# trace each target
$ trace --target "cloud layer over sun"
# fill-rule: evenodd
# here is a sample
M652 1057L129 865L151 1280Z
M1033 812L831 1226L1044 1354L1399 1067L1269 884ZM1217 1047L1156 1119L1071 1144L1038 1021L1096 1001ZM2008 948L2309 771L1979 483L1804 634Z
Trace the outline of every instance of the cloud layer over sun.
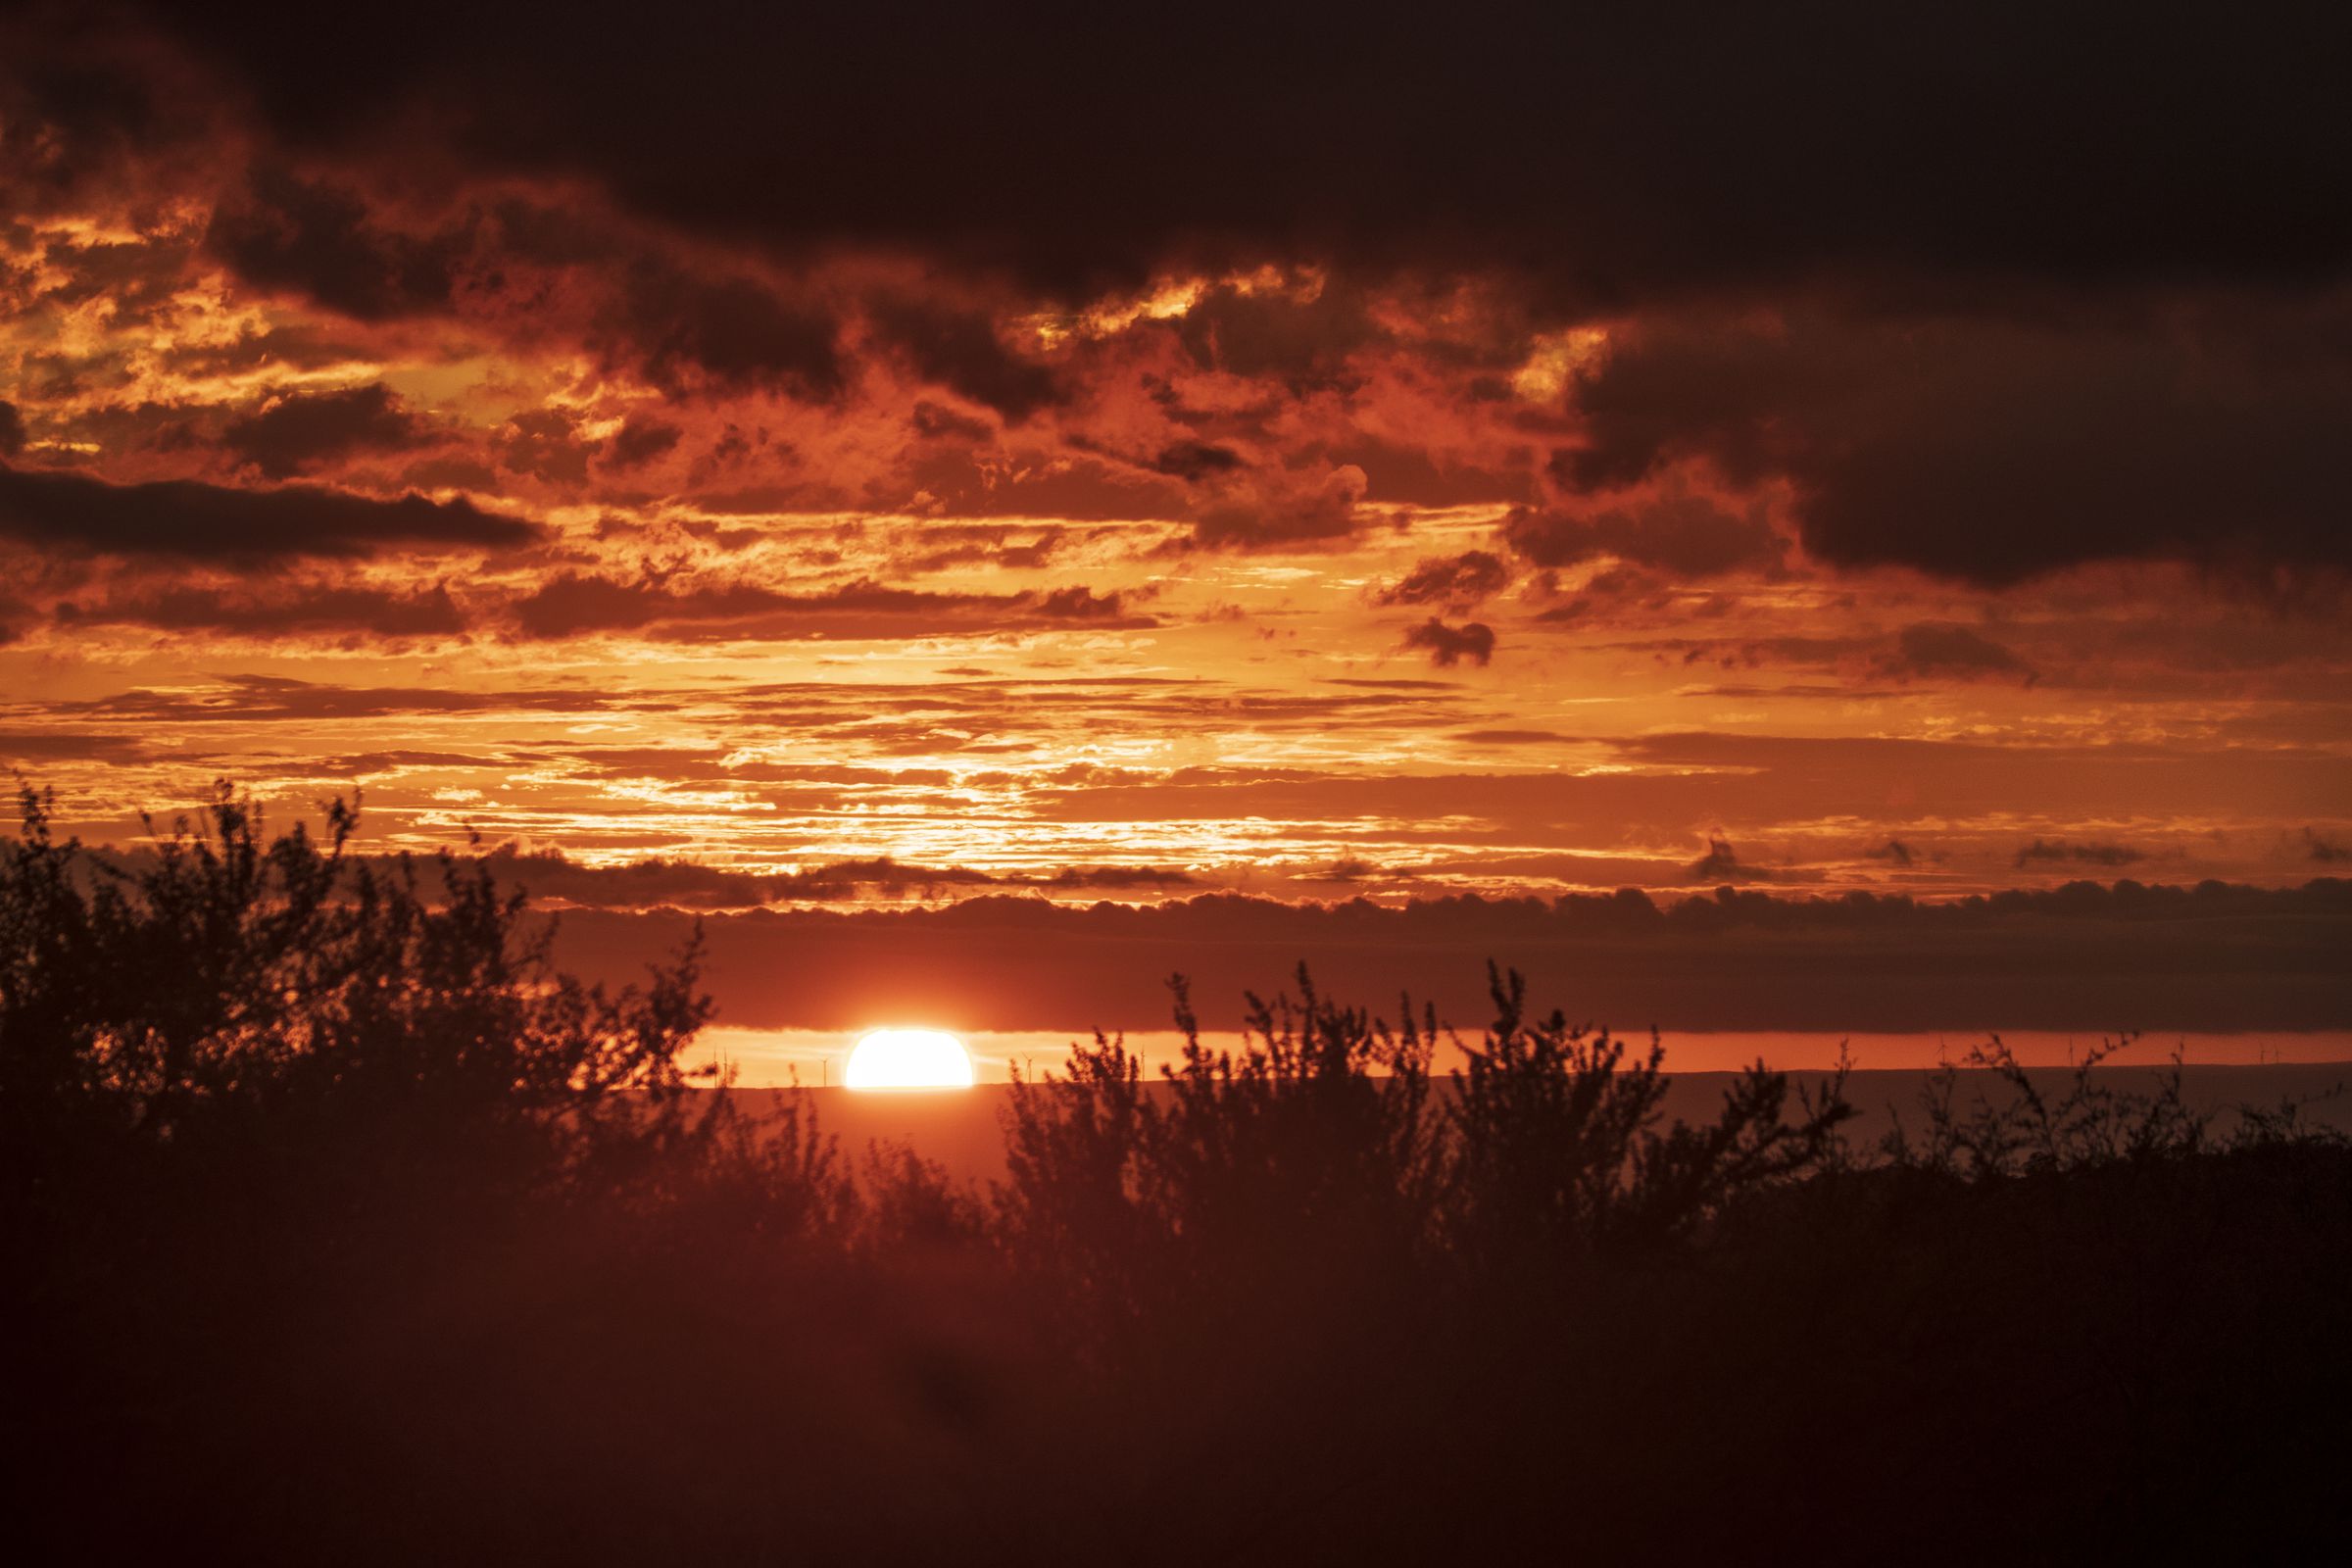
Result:
M2086 879L2290 886L2340 870L2352 844L2352 140L2340 132L2340 21L2234 9L2162 27L2019 6L1809 8L1801 19L1676 5L1583 21L1533 5L1378 17L1352 9L1196 9L1165 24L1106 7L1021 26L987 9L906 19L678 6L622 26L420 2L385 18L268 5L0 12L0 760L61 791L68 820L101 839L227 774L292 806L361 787L373 848L439 845L470 826L567 900L718 907L1027 899L1157 903L1236 891L1289 901L1653 891L1954 895Z

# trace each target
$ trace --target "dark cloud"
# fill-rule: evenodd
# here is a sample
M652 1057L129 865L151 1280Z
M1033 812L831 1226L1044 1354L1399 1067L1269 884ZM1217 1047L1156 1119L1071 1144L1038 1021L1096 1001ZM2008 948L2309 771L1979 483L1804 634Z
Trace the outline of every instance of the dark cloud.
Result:
M0 399L0 459L11 459L21 454L26 443L26 434L20 411L15 404Z
M591 446L578 438L576 418L564 410L528 409L512 416L493 440L502 466L510 471L525 474L557 486L574 486L586 481Z
M1151 890L1190 886L1199 880L1188 872L1171 868L1109 866L1066 867L1047 877L1029 879L1029 885L1062 889Z
M1889 838L1883 846L1865 852L1869 858L1886 859L1898 868L1908 868L1914 864L1915 851L1902 840Z
M328 308L361 320L380 320L448 308L463 244L452 234L420 238L377 222L360 191L301 178L282 169L264 166L253 172L245 189L216 210L206 238L209 249L245 279L264 288L302 294Z
M968 867L913 865L883 858L833 862L795 872L768 874L725 869L689 861L654 859L611 867L577 863L559 852L521 852L507 846L484 858L499 880L536 897L593 908L639 909L662 907L715 909L862 901L874 898L930 898L994 888L1032 888L1049 891L1160 891L1191 886L1196 879L1180 869L1146 866L1070 866L1046 875L994 874Z
M387 386L378 383L334 392L290 394L274 400L253 416L230 422L223 432L223 445L272 480L296 474L320 460L368 451L390 452L411 448L424 439L418 423Z
M1413 605L1439 603L1469 606L1498 593L1509 582L1509 570L1498 558L1485 551L1472 551L1453 558L1424 559L1404 577L1381 591L1377 601L1384 605Z
M1386 335L1371 318L1362 291L1328 280L1307 290L1250 288L1222 284L1205 290L1170 327L1194 359L1202 366L1245 377L1280 379L1298 392L1344 382L1347 355Z
M707 386L728 391L760 387L812 400L832 399L843 390L847 373L838 347L839 323L821 304L794 298L772 282L747 275L710 275L646 253L620 265L616 292L591 322L588 341L609 363L633 368L662 389L677 395Z
M151 751L147 741L139 736L55 729L31 731L0 731L0 762L100 761L110 763L128 763L146 760Z
M1704 689L1709 695L1786 697L1857 701L1903 695L1906 682L1922 679L2036 683L2039 673L2014 652L1969 627L1950 622L1927 621L1904 627L1890 638L1864 634L1829 637L1798 636L1709 638L1666 637L1615 643L1609 647L1650 655L1658 663L1708 664L1727 670L1815 670L1843 672L1850 678L1843 683L1722 685ZM1540 618L1569 620L1592 617L1598 609L1590 597L1544 614Z
M500 482L498 472L491 465L468 458L451 456L431 458L411 464L401 470L400 483L422 489L456 489L478 492L495 492Z
M997 430L987 419L960 412L954 408L929 399L917 399L908 421L917 435L927 439L980 443L993 440Z
M523 636L535 638L558 638L595 632L638 629L662 621L739 621L770 615L793 606L792 597L757 585L741 583L674 587L651 576L627 581L566 570L551 577L509 608L511 615Z
M404 637L455 636L466 630L466 616L443 584L408 592L352 585L313 585L276 591L175 587L80 604L65 603L54 612L58 624L128 624L170 631L205 631L247 637L297 635Z
M516 712L593 713L623 706L618 700L584 691L549 690L467 692L426 687L346 687L259 674L226 675L211 687L159 690L137 688L107 696L52 706L61 713L97 715L120 721L172 721L204 720L245 724L283 720L370 719L418 714Z
M1860 893L1789 899L1727 888L1669 902L1632 891L1553 900L1444 898L1385 907L1360 899L1325 906L1217 894L1137 907L990 896L922 910L766 911L707 917L709 980L729 1024L842 1029L867 1025L876 995L953 1027L1013 1029L1165 1028L1167 972L1185 972L1200 995L1272 994L1309 955L1318 984L1341 996L1383 996L1409 974L1416 994L1459 1025L1487 1017L1486 963L1491 957L1541 978L1572 976L1578 1016L1620 1028L1866 1031L2341 1029L2352 1025L2352 977L2341 957L2352 938L2352 883L2328 878L2292 890L2083 884L1930 903ZM670 950L687 932L689 915L567 914L558 936L565 962L620 980L641 976L645 953Z
M1256 550L1322 546L1351 537L1364 520L1360 508L1367 484L1361 469L1344 465L1325 473L1318 482L1306 475L1271 475L1248 492L1203 508L1194 521L1194 542L1210 549Z
M0 535L53 550L83 554L142 555L199 560L356 556L394 548L462 550L510 548L531 542L539 532L532 523L481 510L463 496L439 503L414 494L386 501L300 485L253 491L178 479L118 486L75 473L28 471L0 466Z
M1070 463L1021 466L1019 482L1077 516L1171 515L1167 491L1134 488L1153 467L1205 493L1175 500L1205 546L1258 549L1350 536L1361 503L1528 499L1534 451L1566 441L1550 502L1516 524L1515 547L1545 564L1609 556L1686 577L1775 566L1780 544L1746 499L1772 498L1814 559L1835 565L1901 564L1993 585L2079 562L2157 555L2251 568L2352 565L2343 519L2352 215L2313 195L2352 183L2332 72L2352 23L2262 0L2206 25L2138 26L2005 0L1947 15L1830 0L1799 25L1675 3L1625 14L1516 4L1371 23L1329 3L1267 19L1212 5L1177 37L1114 9L1072 19L937 18L915 30L858 14L790 18L692 1L667 25L545 27L428 0L368 24L320 73L318 22L283 0L226 0L207 7L132 7L192 50L132 46L61 75L25 28L31 140L157 161L188 134L135 69L201 81L220 120L193 201L251 161L212 219L207 250L246 279L372 322L449 312L534 345L578 348L673 395L762 390L829 404L852 383L843 342L863 341L1015 425L1084 389L1091 327L1037 355L1014 317L1072 320L1103 291L1229 267L1178 312L1122 318L1123 352L1361 412L1388 360L1413 362L1416 397L1483 409L1526 439L1460 450L1373 418L1346 437L1327 424L1283 456L1358 476L1345 496L1240 482L1271 428L1261 413L1166 410L1188 428L1127 432L1125 484ZM1511 408L1531 331L1605 320L1612 339L1550 410ZM907 489L950 513L1030 502L947 452ZM1656 500L1662 472L1687 468L1740 501ZM889 124L872 124L871 82L889 80ZM918 431L991 436L916 413ZM1200 81L1218 82L1218 114L1199 113ZM646 460L615 440L615 470Z
M1033 604L1038 613L1053 620L1122 620L1130 614L1122 592L1098 593L1082 585L1071 585L1036 596L1026 595L1014 596L1017 603Z
M1052 368L1007 350L988 315L903 298L879 300L870 310L870 321L882 340L905 354L920 375L1016 422L1060 400L1060 391Z
M918 499L948 517L1052 516L1070 520L1161 519L1183 515L1189 500L1177 481L1081 451L1013 466L986 460L970 451L944 442L909 466L905 477L918 488ZM1255 515L1243 514L1237 534L1246 536Z
M1739 514L1701 496L1672 496L1637 504L1583 511L1517 509L1507 517L1502 534L1511 548L1539 565L1562 567L1605 556L1642 566L1658 568L1682 577L1706 577L1742 569L1771 570L1780 566L1786 549L1757 507Z
M1688 867L1691 878L1699 882L1725 882L1740 878L1747 874L1732 845L1718 833L1710 836L1706 853Z
M906 571L927 572L974 563L986 563L1012 569L1036 569L1048 564L1067 540L1067 531L1057 525L1020 526L935 521L923 528L919 541L911 541L895 555L894 564Z
M1410 628L1404 634L1402 646L1427 652L1436 666L1451 667L1465 661L1484 667L1490 663L1496 644L1495 633L1487 625L1476 621L1452 627L1434 616L1421 624Z
M670 394L765 389L818 402L838 396L846 380L838 344L840 324L832 309L769 269L688 257L588 206L482 193L444 212L411 212L348 186L264 169L216 210L208 235L209 250L249 283L301 296L359 320L374 322L429 314L461 314L522 340L566 330L609 367L636 372Z
M652 859L614 866L582 865L558 851L522 852L505 847L484 858L499 880L540 899L593 907L627 908L674 907L683 908L756 907L772 904L851 900L875 895L928 894L991 884L995 879L967 868L909 866L887 858L838 862L792 873L765 874L738 871L683 860Z
M1456 738L1466 744L1485 746L1549 745L1563 742L1571 738L1552 731L1520 729L1470 729L1458 732Z
M1894 651L1879 659L1874 673L1894 677L1979 679L2016 679L2030 685L2037 678L2034 669L2010 650L1962 625L1941 622L1921 622L1903 628L1898 634Z
M609 467L622 471L636 468L666 455L678 445L683 433L679 427L643 415L630 415L621 427L606 444L603 461Z
M1160 451L1152 464L1156 471L1191 482L1197 482L1212 476L1231 472L1245 466L1243 458L1230 448L1198 441L1186 441L1173 444Z
M2035 863L2072 862L2113 867L2134 863L2144 858L2143 852L2122 844L2103 842L2051 841L2037 838L2018 851L2015 863L2020 868Z
M2328 8L2256 3L2202 22L2119 27L2111 15L1998 0L1958 11L1889 11L1862 0L1830 0L1796 27L1776 16L1676 2L1630 11L1509 4L1377 20L1329 4L1284 12L1212 5L1176 30L1115 9L1060 14L1028 26L997 15L943 13L918 29L850 9L815 17L685 3L655 28L581 24L553 33L535 19L424 0L337 42L288 0L226 1L156 13L231 65L283 138L311 148L348 145L422 104L457 118L462 148L491 168L590 175L641 212L712 235L808 247L846 240L943 249L1065 286L1107 275L1142 277L1178 248L1312 250L1429 265L1497 256L1548 267L1585 296L1752 284L1810 270L1917 270L2087 280L2332 274L2352 248L2352 219L2313 195L2352 183L2336 110L2345 26ZM872 82L892 83L892 114L871 114ZM1201 113L1200 82L1218 83L1216 114Z
M1380 501L1435 508L1527 502L1533 490L1532 452L1513 453L1497 467L1485 467L1410 441L1393 441L1360 434L1353 438L1325 447L1308 449L1329 462L1357 466L1367 474L1367 494Z
M2302 831L2309 860L2322 863L2335 863L2352 861L2352 849L2308 827Z
M1787 483L1806 552L1838 566L1903 565L1993 586L2086 561L2167 555L2224 567L2240 563L2352 566L2352 531L2343 526L2352 457L2340 431L2352 425L2352 314L2185 305L2020 321L1949 315L1922 319L1809 312L1770 325L1707 318L1646 326L1616 347L1573 394L1589 438L1554 465L1571 489L1598 494L1695 463L1742 487Z
M1119 628L1153 624L1131 610L1120 593L1098 594L1084 586L1002 595L935 593L858 581L824 593L794 595L746 581L673 581L655 576L619 579L566 571L549 578L508 609L516 629L527 638L556 638L601 632L638 631L668 625L698 625L710 634L771 639L899 637L1091 623Z

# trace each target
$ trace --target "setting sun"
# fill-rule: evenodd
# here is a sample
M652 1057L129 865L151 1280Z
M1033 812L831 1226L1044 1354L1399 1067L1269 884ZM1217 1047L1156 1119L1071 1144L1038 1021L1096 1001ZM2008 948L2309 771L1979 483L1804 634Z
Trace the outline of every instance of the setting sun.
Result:
M969 1055L955 1038L943 1032L918 1029L881 1029L868 1034L852 1051L845 1074L849 1088L882 1090L901 1089L968 1088L975 1080Z

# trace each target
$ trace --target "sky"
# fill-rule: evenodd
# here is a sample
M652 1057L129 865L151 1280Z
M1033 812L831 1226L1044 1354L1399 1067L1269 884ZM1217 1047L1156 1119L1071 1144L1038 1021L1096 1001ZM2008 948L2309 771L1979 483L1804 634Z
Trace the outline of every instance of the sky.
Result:
M810 1027L828 1006L776 997L774 949L856 933L883 975L912 948L970 1027L1064 1027L1159 1009L1163 954L1243 977L1314 951L1380 980L1421 958L1595 951L1580 899L1634 924L1699 901L1657 974L1720 967L1726 924L1794 944L1719 1001L1663 977L1624 1006L1784 1028L1879 935L1939 999L1886 1016L2071 1027L2035 956L2094 952L2115 1011L2170 980L2179 1027L2344 1027L2352 1000L2328 975L2352 855L2352 147L2335 74L2345 22L2256 5L2107 18L2025 5L1570 8L1111 7L810 17L693 4L551 18L418 1L383 14L278 5L0 7L0 763L58 793L66 826L122 845L228 777L292 817L358 791L373 852L481 841L611 963L705 913L741 1021ZM1149 918L1110 1000L1031 950ZM2224 921L2153 944L2137 885L2241 890L2161 908ZM1949 934L2013 891L1993 958ZM974 1004L966 967L1035 975ZM967 962L950 926L1004 950Z

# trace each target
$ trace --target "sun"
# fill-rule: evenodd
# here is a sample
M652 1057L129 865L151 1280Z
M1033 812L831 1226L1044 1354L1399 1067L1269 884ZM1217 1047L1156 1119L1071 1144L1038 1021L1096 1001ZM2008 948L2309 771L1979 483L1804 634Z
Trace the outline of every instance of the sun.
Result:
M845 1081L851 1089L903 1089L968 1088L974 1083L973 1064L961 1045L951 1035L930 1029L879 1029L860 1039L849 1057Z

